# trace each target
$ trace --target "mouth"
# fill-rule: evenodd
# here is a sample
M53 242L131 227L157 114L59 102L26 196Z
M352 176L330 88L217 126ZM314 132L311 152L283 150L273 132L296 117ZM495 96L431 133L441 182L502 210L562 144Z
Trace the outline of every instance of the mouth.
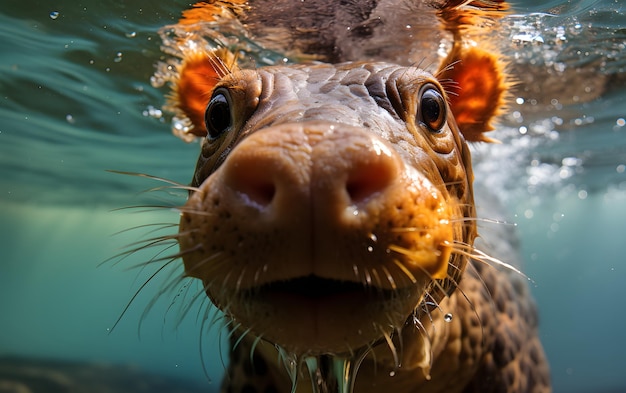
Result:
M293 296L305 299L321 301L328 300L339 297L343 295L360 294L366 295L375 291L375 288L369 287L361 283L324 278L314 275L310 275L291 279L265 284L256 290L254 295L263 297L266 296L277 296L281 297L286 296Z
M397 325L403 323L419 300L421 287L417 286L398 289L385 289L367 283L308 275L279 281L269 282L240 294L230 308L232 318L244 326L251 326L254 331L265 339L295 353L343 353L378 340L390 325Z
M279 314L289 315L293 313L308 312L314 314L320 313L329 315L333 313L339 315L355 308L383 311L391 304L404 301L409 297L414 297L417 288L386 289L355 281L350 281L319 277L315 275L309 275L281 281L267 283L247 292L244 297L251 304L268 308Z

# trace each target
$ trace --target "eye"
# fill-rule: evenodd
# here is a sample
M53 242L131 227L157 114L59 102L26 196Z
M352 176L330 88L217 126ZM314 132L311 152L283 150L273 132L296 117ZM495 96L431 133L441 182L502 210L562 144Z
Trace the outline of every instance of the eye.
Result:
M432 85L427 85L422 91L421 93L418 116L419 121L426 125L430 131L435 133L440 131L444 126L446 119L446 103L441 93Z
M207 137L211 139L218 139L222 134L230 129L232 125L232 118L230 96L227 89L219 88L214 92L205 112L205 125L208 133Z

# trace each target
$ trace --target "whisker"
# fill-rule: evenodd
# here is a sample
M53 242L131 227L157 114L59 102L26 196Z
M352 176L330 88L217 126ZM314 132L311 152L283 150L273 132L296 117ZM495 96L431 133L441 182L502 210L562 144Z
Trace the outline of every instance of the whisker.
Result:
M467 245L467 244L455 241L452 252L469 257L470 258L476 260L485 264L491 266L490 262L496 265L504 268L516 273L520 275L529 281L533 283L535 282L520 270L514 266L499 259L494 257L490 256L484 252L472 246Z
M197 187L195 187L188 185L170 185L168 186L161 186L155 187L141 191L141 193L148 193L160 191L175 190L182 190L194 192L198 192L201 190ZM184 195L177 195L175 196L180 196L182 197Z
M204 345L203 341L205 337L209 337L209 333L211 328L215 326L216 318L217 314L212 307L206 307L202 319L199 338L199 352L200 360L204 374L208 381L211 381L211 378L208 373L208 368L207 359L204 355L203 351ZM222 366L226 369L222 355L223 351L222 346L221 333L218 341L218 345ZM210 318L210 313L213 312L214 316L213 318ZM207 334L202 334L205 332L205 328Z
M206 299L204 291L199 291L190 297L192 299L187 299L188 293L189 295L191 285L195 284L196 280L189 277L185 277L189 280L189 283L184 285L186 289L184 295L180 301L182 305L179 309L178 321L175 327L178 328L182 322L188 314L194 307L198 302L202 303ZM176 298L174 298L167 309L166 314L167 315L176 302ZM182 277L180 281L182 282Z
M140 268L144 268L155 263L164 261L172 259L176 260L183 256L195 251L195 249L188 249L183 251L157 258L156 256L147 261L143 262L131 266L126 270L130 270ZM177 244L173 244L169 246L163 251L172 248ZM157 256L162 253L161 251Z
M129 309L131 305L141 292L154 278L158 274L166 268L174 260L168 262L155 271L140 287L131 298L126 305L117 319L113 325L109 330L109 333L113 332L113 331L119 323Z
M364 273L365 283L366 285L371 287L372 285L372 279L370 274L367 268L364 268Z
M174 223L152 223L148 224L139 225L121 230L112 234L111 236L116 236L132 231L152 227L157 227L146 233L148 234L156 232L160 230L164 230L170 228L176 227L180 224Z
M392 290L397 290L397 287L395 281L392 276L388 269L384 266L381 267L388 281L392 288Z
M101 262L98 266L101 266L114 260L117 260L112 264L115 266L122 262L127 258L141 251L154 247L168 245L169 243L169 248L179 243L172 238L163 239L155 240L156 239L146 240L147 244L142 244L144 241L128 245L127 247L129 247L136 244L140 244L139 246L119 253ZM131 269L137 266L132 266L127 269Z
M477 217L459 217L461 218L456 218L449 221L454 223L463 222L476 222L494 224L500 225L517 226L517 224L513 222L510 222L503 220L494 219Z
M213 310L213 316L210 323L210 326L215 326L220 322L224 322L224 327L227 327L228 321L225 316L223 312L221 311L210 302L207 308ZM209 285L205 285L201 293L205 295ZM201 297L203 303L207 303L209 299L205 296ZM199 315L196 317L198 318L201 316Z
M459 64L461 61L459 60L455 60L457 61L452 62L438 70L438 71L434 76L438 79L440 75L445 73L446 72L453 70L455 65Z
M223 337L223 332L228 331L228 326L233 322L227 318L216 308L209 306L207 308L207 312L205 312L205 316L208 317L208 309L210 308L214 310L212 321L210 323L209 327L216 326L218 322L223 322L223 328L218 330L218 349L220 356L220 361L224 370L227 370L227 362L224 358L224 349L222 343L224 342ZM205 322L208 318L205 318L202 325L203 327ZM204 329L201 329L201 337ZM226 379L230 376L226 373Z
M211 217L215 216L215 212L208 211L198 210L186 207L187 206L183 206L175 209L181 213L192 215L201 216L206 216Z
M237 348L241 343L246 336L251 332L252 328L250 327L240 333L238 331L237 333L238 337L232 345L233 350ZM254 364L252 357L252 353L250 353L250 360L251 364Z
M177 265L170 273L166 278L165 281L170 283L164 285L158 292L151 300L144 309L141 316L139 324L139 328L140 330L143 323L147 316L159 300L181 283L185 276L179 273L176 277L173 277L178 269ZM167 266L176 261L177 257L167 262L163 267Z
M378 287L382 287L382 282L380 277L379 274L375 268L372 268L371 271L373 276L376 281Z
M484 344L485 339L484 326L482 319L480 316L476 307L469 297L462 288L457 288L458 291L463 297L467 302L475 316L481 328L481 340ZM480 274L476 273L475 276L479 279L483 286L489 296L487 296L488 299L492 299L491 294L486 284L483 280Z
M127 248L138 245L142 245L142 247L151 247L155 245L159 245L161 243L172 240L178 240L179 234L177 233L172 233L174 234L162 235L150 238L144 239L129 243L125 247Z
M458 289L458 283L452 277L448 277L444 280L453 284L452 285L451 288L446 289L443 284L443 280L432 280L432 285L437 289L446 297L450 297L450 296L457 287Z
M400 270L407 277L408 277L412 284L417 284L417 280L410 270L403 264L398 260L394 258L392 261Z
M191 187L187 185L171 180L156 176L143 173L126 171L112 170L105 170L108 172L118 174L146 178L157 181L166 183L177 187L181 189L185 189L193 191L199 191L198 187Z
M352 270L354 274L355 279L358 279L356 280L361 281L361 278L359 272L359 268L357 264L353 264L352 266Z
M388 246L389 249L407 257L416 262L418 261L417 257L421 254L426 253L430 255L433 252L429 251L427 252L423 250L413 250L402 247L392 244ZM423 268L419 263L414 264L424 273L427 277L432 278L430 273ZM402 264L399 261L397 264L398 265ZM411 228L406 228L407 230L411 230ZM412 279L415 279L414 275ZM437 281L436 279L432 281Z
M443 313L443 311L440 306L438 302L432 297L429 291L425 291L424 299L430 299L428 300L424 300L423 303L424 307L422 309L423 312L427 315L430 322L433 324L434 320L432 316L431 310L437 310L442 313Z
M424 365L427 367L422 368L424 376L427 380L430 380L430 371L432 367L433 363L432 341L430 336L427 330L419 318L414 318L414 327L415 325L423 338L423 342L428 352L428 365Z
M398 370L400 366L400 362L397 350L390 335L383 329L380 329L381 332L385 341L391 352L393 358L394 364L394 371Z
M184 283L184 280L189 278L184 275L184 273L173 277L173 271L167 280L171 280L153 297L153 301L156 303L160 298L165 297L165 294L170 293L174 293L175 288L178 287L178 289L171 299L167 307L163 316L163 323L161 329L161 335L164 336L165 332L165 327L167 324L167 316L172 312L175 305L181 304L185 304L185 301L189 293L190 283ZM174 327L179 327L182 321L180 314L178 314L177 321ZM180 313L181 307L179 306L178 310Z
M217 252L210 255L205 258L194 265L192 269L188 271L188 274L192 276L196 272L205 265L209 263L212 263L216 264L222 262L228 258L223 252ZM202 245L198 244L198 245L192 249L195 251L202 249Z
M247 267L244 267L241 271L236 283L235 288L235 290L238 294L240 291L242 282L247 270Z
M140 268L133 283L133 285L141 273L146 268L150 265L154 264L156 262L168 261L177 259L177 257L167 256L159 257L164 253L169 250L177 244L175 243L168 246L161 250L147 261L133 265L126 269L129 270Z
M150 212L167 210L171 210L175 212L182 212L182 207L175 205L159 205L155 204L151 205L145 204L147 205L136 205L117 208L111 210L112 212L116 212L128 210L136 210L132 213L146 213Z
M227 335L228 340L231 344L231 350L235 350L238 346L236 344L240 342L239 331L242 325L241 323L235 323L235 321L231 319L229 319L229 332L228 337Z

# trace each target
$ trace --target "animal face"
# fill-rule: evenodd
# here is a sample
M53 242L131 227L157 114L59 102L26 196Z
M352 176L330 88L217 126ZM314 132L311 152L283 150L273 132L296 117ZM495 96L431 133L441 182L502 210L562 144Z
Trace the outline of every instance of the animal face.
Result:
M437 301L463 269L466 260L462 252L475 236L469 152L448 105L446 93L436 78L420 69L381 63L352 63L336 65L303 65L230 72L216 83L205 112L206 135L194 177L194 190L181 215L180 243L187 274L203 280L208 296L238 324L247 328L250 332L295 353L344 353L374 343L402 326L407 318L417 313L424 300Z

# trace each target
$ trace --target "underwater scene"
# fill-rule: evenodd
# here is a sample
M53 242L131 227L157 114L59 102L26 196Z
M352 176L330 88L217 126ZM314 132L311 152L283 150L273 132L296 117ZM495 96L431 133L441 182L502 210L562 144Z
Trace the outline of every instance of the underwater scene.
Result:
M162 26L176 23L189 1L31 1L3 0L0 6L0 391L23 391L13 377L33 374L40 391L91 391L71 388L64 375L75 375L74 384L104 381L116 392L217 392L227 363L227 331L196 279L178 281L183 269L181 261L166 257L177 253L176 240L150 241L175 232L180 213L174 208L183 204L188 192L164 188L160 181L127 173L140 173L182 184L190 183L199 150L199 143L185 143L171 134L171 115L162 109L168 89L155 80L155 65L164 59ZM517 1L497 33L519 79L509 110L491 136L502 143L472 146L477 192L496 195L507 211L506 223L479 223L480 231L490 231L502 224L516 228L524 264L523 268L539 309L541 338L549 360L554 393L626 392L626 183L626 4L621 0Z

